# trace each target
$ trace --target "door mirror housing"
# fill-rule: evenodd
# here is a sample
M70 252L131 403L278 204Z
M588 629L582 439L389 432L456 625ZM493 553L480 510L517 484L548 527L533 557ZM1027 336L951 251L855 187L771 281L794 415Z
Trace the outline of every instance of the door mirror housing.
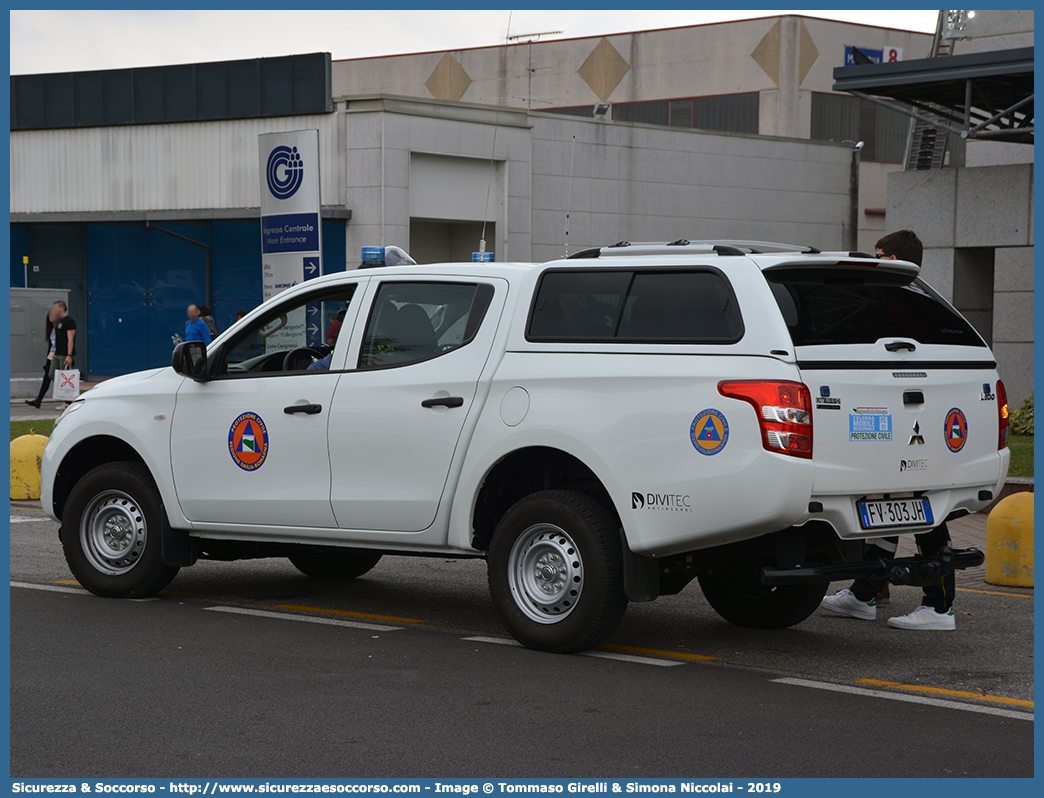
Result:
M201 341L189 341L178 344L175 348L172 355L172 368L177 373L197 381L203 382L209 379L207 365L207 354L206 345Z

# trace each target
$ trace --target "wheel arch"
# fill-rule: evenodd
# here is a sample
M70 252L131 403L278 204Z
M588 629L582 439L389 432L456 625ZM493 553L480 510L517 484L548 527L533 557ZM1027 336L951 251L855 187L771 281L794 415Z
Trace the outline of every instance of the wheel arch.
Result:
M60 521L70 493L82 477L97 466L115 462L133 462L142 465L148 472L154 483L158 483L147 462L131 444L117 437L109 435L95 435L76 443L63 458L55 473L52 495L53 513Z
M597 500L620 523L619 515L608 488L595 471L575 455L551 446L533 445L512 451L499 459L486 473L474 502L471 515L471 544L475 549L488 551L496 525L517 501L530 494L549 489L569 489L585 494Z

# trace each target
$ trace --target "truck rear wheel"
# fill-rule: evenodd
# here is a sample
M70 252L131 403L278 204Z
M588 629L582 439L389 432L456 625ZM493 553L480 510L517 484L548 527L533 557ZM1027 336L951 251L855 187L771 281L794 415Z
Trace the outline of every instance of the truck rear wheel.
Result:
M818 607L829 584L797 585L767 587L760 583L761 564L715 565L699 578L700 587L711 606L724 619L738 626L767 629L783 629L797 624L808 618Z
M612 515L594 499L575 491L551 490L533 494L518 501L497 525L488 557L488 580L493 601L509 633L525 646L550 652L571 653L597 646L616 629L628 604L623 589L623 566L618 526Z
M168 521L157 489L145 466L130 462L116 462L102 465L92 470L76 483L67 500L62 522L61 536L65 557L72 573L83 587L100 597L141 598L153 595L168 585L180 570L176 567L164 565L161 555L161 536L168 530Z
M361 549L327 549L319 551L295 554L289 557L290 562L304 574L314 578L332 580L349 580L363 575L375 567L382 557L382 553Z

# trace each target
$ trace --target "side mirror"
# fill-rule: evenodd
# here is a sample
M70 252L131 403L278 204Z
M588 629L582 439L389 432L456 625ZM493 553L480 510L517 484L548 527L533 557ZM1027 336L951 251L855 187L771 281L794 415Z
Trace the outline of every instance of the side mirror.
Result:
M200 341L189 341L178 344L175 348L172 355L172 368L177 373L197 381L208 381L206 345Z

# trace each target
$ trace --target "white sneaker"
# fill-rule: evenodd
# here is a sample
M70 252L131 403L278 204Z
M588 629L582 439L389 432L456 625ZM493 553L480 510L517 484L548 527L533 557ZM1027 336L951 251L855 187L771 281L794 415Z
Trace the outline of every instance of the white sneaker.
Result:
M910 613L904 616L889 618L887 622L890 627L909 630L938 630L951 631L955 630L955 616L951 607L946 613L938 613L933 607L922 605Z
M821 601L820 607L858 619L869 620L875 620L877 612L876 599L865 602L861 601L848 589L843 589L834 595L824 597Z

